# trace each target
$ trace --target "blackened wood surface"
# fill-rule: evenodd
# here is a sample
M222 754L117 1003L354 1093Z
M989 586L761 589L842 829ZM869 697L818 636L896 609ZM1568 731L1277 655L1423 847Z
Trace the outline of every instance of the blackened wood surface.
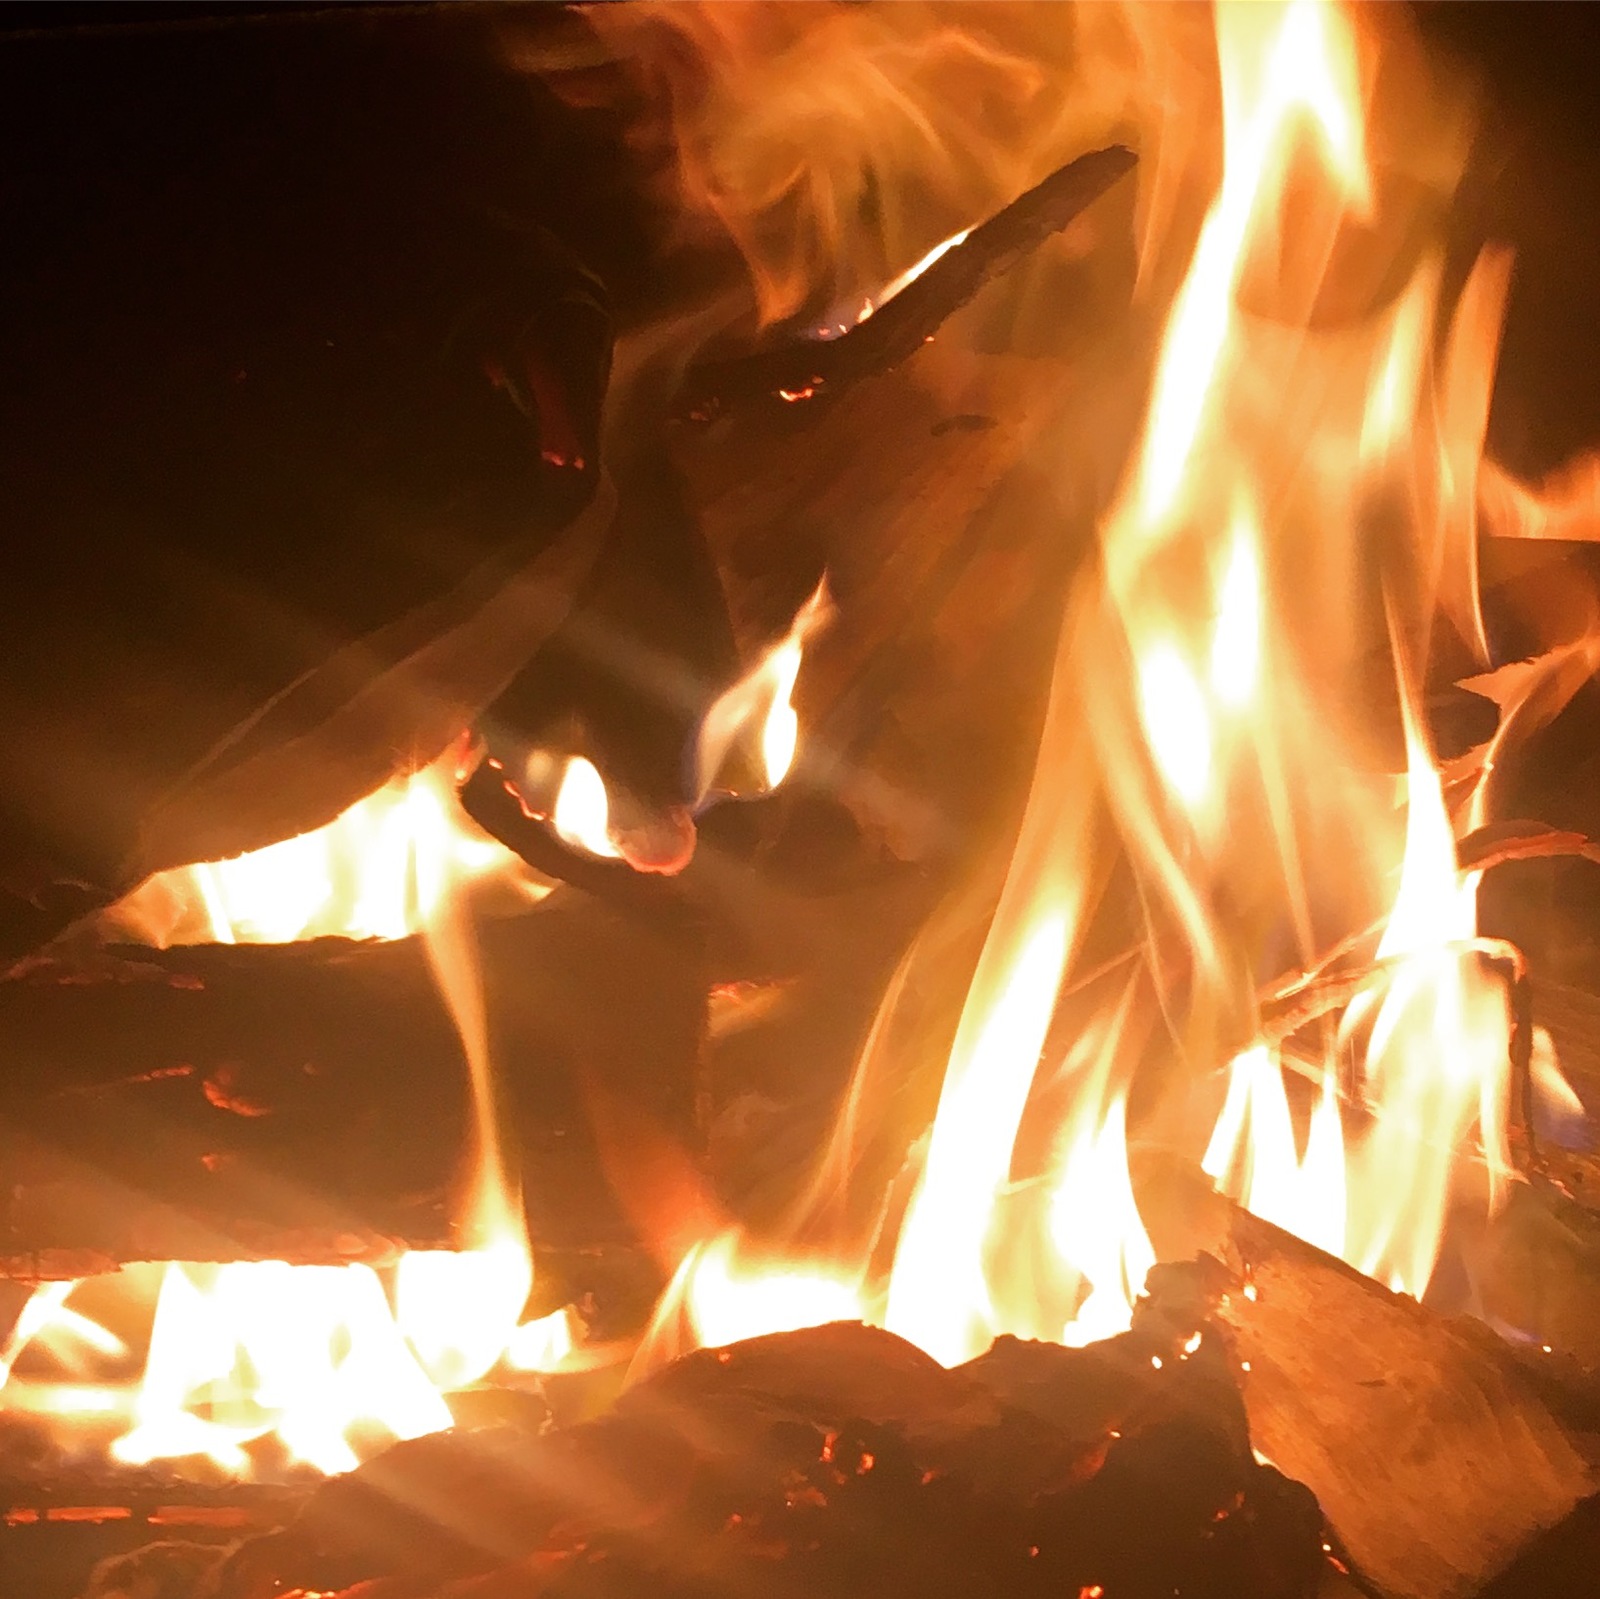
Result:
M7 240L0 276L0 481L7 545L0 597L8 648L0 706L11 733L0 756L0 897L0 956L32 946L72 911L57 879L113 890L159 865L240 852L329 819L387 771L428 754L437 733L403 714L366 741L341 730L343 766L318 749L300 763L302 784L252 778L155 828L145 814L206 760L227 765L217 747L271 702L273 739L289 746L446 625L428 606L497 559L508 576L554 539L594 488L596 422L610 335L598 288L579 257L620 272L643 252L625 164L605 134L501 63L486 14L332 11L247 26L0 36L0 228ZM554 619L548 616L478 705L522 664ZM406 689L425 700L442 688L432 677ZM309 677L344 650L338 671Z
M286 946L226 946L110 951L88 970L49 961L0 986L0 1166L5 1176L0 1248L14 1274L43 1253L43 1269L77 1274L90 1267L69 1252L98 1252L114 1261L155 1258L227 1259L279 1254L307 1260L371 1254L386 1237L417 1244L446 1242L468 1128L466 1060L419 938L386 944L327 939ZM692 1138L692 1099L707 984L698 935L681 919L626 922L584 897L557 891L526 915L483 924L479 932L490 1051L505 1100L511 1159L520 1172L536 1241L577 1246L626 1236L587 1133L587 1088L595 1082L686 1140Z

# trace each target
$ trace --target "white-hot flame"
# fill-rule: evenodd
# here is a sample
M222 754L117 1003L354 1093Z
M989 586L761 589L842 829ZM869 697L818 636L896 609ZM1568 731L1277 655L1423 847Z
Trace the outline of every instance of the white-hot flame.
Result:
M558 835L569 844L599 857L618 858L619 852L609 836L609 800L604 782L597 768L585 757L573 757L567 762L552 813L551 824Z
M466 883L494 877L532 901L548 891L509 851L474 825L456 803L449 760L392 783L354 806L328 826L232 860L195 865L157 874L107 914L113 931L156 945L205 942L287 942L319 936L395 939L414 933L437 911L447 894Z

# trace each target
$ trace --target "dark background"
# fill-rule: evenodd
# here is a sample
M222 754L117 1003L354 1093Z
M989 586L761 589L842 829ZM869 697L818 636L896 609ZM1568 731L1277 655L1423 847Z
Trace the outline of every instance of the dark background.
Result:
M1424 35L1480 79L1488 112L1475 164L1474 221L1517 246L1518 260L1492 428L1494 452L1514 468L1537 472L1600 436L1600 289L1600 9L1581 0L1422 0L1412 7ZM665 287L654 256L663 228L644 206L615 144L595 118L566 114L535 87L523 87L520 106L483 107L475 130L495 141L502 170L602 274L622 313L644 314ZM301 17L362 12L373 29L467 38L477 22L505 16L509 6L277 3L14 3L0 7L0 41L239 26L269 35ZM513 121L538 133L522 160L495 137L496 119L501 136ZM30 108L29 115L93 117L91 108L55 104ZM535 25L564 8L538 3L515 8ZM438 121L420 116L414 127L450 136ZM470 125L456 129L458 148L474 136Z

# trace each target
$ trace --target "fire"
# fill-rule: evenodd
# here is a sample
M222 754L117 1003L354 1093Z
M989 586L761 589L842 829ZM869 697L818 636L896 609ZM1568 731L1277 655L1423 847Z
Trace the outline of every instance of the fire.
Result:
M1091 564L1067 600L1031 784L944 1067L935 1115L873 1249L785 1252L712 1225L678 1264L641 1357L845 1318L873 1319L953 1365L1007 1333L1080 1344L1125 1330L1155 1255L1140 1214L1129 1147L1140 1067L1159 1056L1216 1071L1216 1121L1193 1138L1208 1173L1246 1206L1404 1293L1426 1292L1456 1204L1493 1208L1508 1175L1508 1005L1494 947L1476 933L1476 875L1459 871L1450 809L1418 716L1416 689L1436 627L1483 656L1475 567L1477 480L1507 263L1490 254L1447 308L1441 251L1421 253L1401 290L1362 316L1322 316L1323 294L1362 253L1381 253L1394 186L1367 110L1382 20L1316 0L1215 8L1223 129L1223 173L1163 322L1144 422ZM449 1423L443 1394L501 1372L559 1362L571 1343L566 1317L523 1322L534 1279L515 1178L501 1159L481 997L459 889L506 862L455 815L440 774L424 774L277 851L157 878L120 915L159 939L425 935L469 1061L478 1113L460 1252L407 1254L386 1278L367 1267L165 1266L143 1382L131 1393L20 1382L13 1368L31 1349L71 1372L123 1345L60 1284L39 1289L0 1357L8 1401L124 1417L120 1459L196 1454L243 1474L263 1441L320 1471L345 1470L372 1437L408 1437ZM716 64L684 142L685 181L748 250L767 319L808 304L807 271L860 206L861 138L858 114L813 166L793 158L792 139L848 112L796 42L812 24L786 12L761 56L723 8L618 8L601 28L682 28ZM799 724L794 698L806 644L830 608L821 586L781 638L716 703L699 733L695 779L703 802L741 756L774 788L794 766ZM604 774L574 756L562 765L549 822L573 847L614 856ZM1087 961L1109 881L1134 880L1142 941L1119 988ZM901 7L830 10L826 29L862 42L849 82L878 86L895 60ZM977 61L989 81L1037 87L1023 59L942 33L917 69ZM1348 981L1343 1012L1282 1033L1271 1007L1332 975ZM790 259L760 268L759 235L809 195L816 208ZM1489 501L1524 533L1547 531L1554 512L1492 473ZM1403 799L1373 758L1376 724L1396 721L1404 742ZM714 131L736 113L759 124L744 165ZM897 101L924 176L926 115L913 95ZM1392 702L1373 707L1369 660L1392 663ZM989 200L1010 167L991 160L969 187ZM1288 961L1303 969L1297 984L1257 997ZM873 1037L910 989L896 980Z
M160 874L113 911L108 929L151 942L278 942L323 935L389 938L420 934L466 1053L475 1111L467 1179L457 1212L460 1249L405 1252L389 1265L297 1266L278 1261L135 1266L117 1276L109 1315L129 1324L127 1341L68 1300L106 1298L106 1282L45 1284L33 1294L0 1353L0 1390L6 1406L124 1426L108 1440L113 1457L129 1463L184 1457L241 1478L289 1465L341 1473L387 1442L451 1426L446 1396L488 1379L514 1382L519 1372L560 1370L575 1354L575 1324L569 1309L524 1321L535 1273L517 1182L503 1159L475 947L462 895L488 879L535 899L548 889L468 821L455 800L453 757L434 767L388 786L319 831L242 858ZM825 1316L859 1317L859 1302L834 1278L755 1271L710 1247L679 1275L694 1339L739 1337L772 1324L800 1325L811 1303ZM757 743L768 788L781 783L795 758L800 724L792 702L807 640L830 615L825 587L819 586L786 633L717 704L706 738ZM582 756L564 760L548 823L568 845L615 859L604 776ZM130 1342L149 1349L137 1381L83 1385L14 1374L16 1363L83 1368L82 1352L109 1360L126 1356Z
M696 791L702 802L713 792L728 761L741 741L753 738L759 748L761 781L766 791L776 788L788 775L798 747L799 716L792 703L808 641L830 620L832 609L825 577L796 615L783 638L766 650L746 674L719 696L705 716L698 738L696 754Z
M600 857L619 858L619 852L609 836L609 801L603 778L596 767L584 757L573 757L566 765L551 817L551 823L558 835L568 844Z
M143 1332L149 1348L138 1383L64 1383L13 1374L3 1391L7 1407L71 1418L100 1432L110 1428L109 1453L130 1465L165 1459L203 1460L227 1475L250 1477L272 1460L331 1473L348 1470L384 1443L450 1427L453 1418L444 1397L495 1370L509 1381L520 1371L557 1369L574 1347L569 1311L521 1323L522 1299L509 1309L510 1289L529 1280L514 1261L470 1251L413 1253L383 1272L365 1265L295 1266L277 1261L132 1266L110 1279L42 1285L31 1298L7 1344L7 1371L29 1350L35 1369L47 1363L79 1376L92 1362L124 1367L131 1343L68 1301L88 1296L97 1314L138 1329L140 1307L156 1307Z
M653 1323L635 1359L633 1371L640 1374L692 1347L717 1347L750 1338L838 1321L865 1320L864 1301L860 1283L843 1270L823 1263L759 1257L744 1243L738 1230L730 1228L688 1249L659 1303Z
M502 1160L476 955L460 895L491 873L534 899L545 891L504 849L471 826L455 802L451 761L380 790L324 829L244 858L161 874L116 910L113 924L158 941L280 941L329 933L388 938L421 933L441 992L464 1043L475 1107L473 1142L458 1227L466 1248L405 1253L381 1273L369 1265L309 1266L273 1261L133 1267L114 1278L118 1313L136 1323L139 1307L154 1304L143 1371L135 1386L64 1389L16 1377L13 1369L31 1347L56 1362L74 1342L106 1356L126 1353L123 1339L67 1302L99 1282L43 1284L31 1298L0 1357L6 1404L127 1421L110 1452L127 1463L195 1456L232 1475L252 1476L265 1439L285 1462L329 1473L347 1470L385 1441L409 1438L452 1425L445 1396L495 1373L557 1369L574 1349L569 1311L523 1321L535 1276L517 1186ZM604 787L585 762L591 782L557 808L574 830L587 826L581 807L599 800L599 843L604 844Z
M1425 1292L1454 1203L1497 1204L1507 1172L1507 1005L1490 949L1476 934L1476 880L1457 871L1453 829L1410 687L1437 624L1483 655L1476 601L1475 486L1505 278L1503 257L1481 260L1447 321L1438 254L1421 254L1404 289L1367 316L1324 327L1313 313L1341 266L1384 248L1391 154L1368 122L1382 22L1314 0L1215 9L1223 110L1224 172L1167 315L1144 424L1125 483L1101 527L1101 560L1070 597L1028 803L944 1072L941 1096L897 1237L882 1308L868 1295L867 1313L948 1364L975 1355L1000 1331L1080 1343L1125 1329L1152 1255L1127 1159L1130 1092L1163 1004L1185 1057L1231 1066L1203 1165L1244 1204L1401 1291ZM1369 968L1338 1029L1286 1038L1264 1032L1255 994L1292 948L1307 968L1352 929L1376 923ZM1141 976L1109 1001L1078 970L1111 853L1133 868L1147 922ZM1403 807L1372 761L1369 657L1388 647L1407 756ZM1041 1100L1061 1107L1048 1169L1023 1167L1023 1125ZM1453 182L1458 130L1447 127L1426 163Z
M281 943L320 936L395 939L420 931L448 895L469 883L494 879L531 901L548 891L509 851L474 825L456 803L452 778L453 756L438 765L393 782L355 805L325 827L235 859L172 869L148 880L107 914L108 931L158 946L205 942Z

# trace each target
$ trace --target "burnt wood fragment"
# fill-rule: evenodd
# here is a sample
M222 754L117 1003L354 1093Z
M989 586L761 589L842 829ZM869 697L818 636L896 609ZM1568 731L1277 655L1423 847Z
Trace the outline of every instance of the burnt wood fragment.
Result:
M802 340L762 354L702 363L687 374L676 406L681 417L706 422L746 407L777 411L822 408L864 378L884 373L909 357L988 282L1008 270L1046 239L1065 228L1137 163L1133 152L1119 145L1085 155L1055 172L971 232L865 320L834 340Z
M328 1482L264 1554L276 1583L327 1589L374 1582L364 1593L543 1595L825 1594L1041 1595L1102 1589L1132 1599L1166 1599L1174 1589L1209 1599L1310 1599L1321 1571L1320 1522L1312 1496L1252 1460L1244 1434L1186 1401L1185 1389L1215 1380L1182 1360L1153 1364L1154 1343L1137 1334L1096 1351L1017 1351L950 1372L890 1334L848 1323L697 1352L632 1387L604 1416L536 1438L505 1432L441 1435L397 1446L348 1477ZM236 1574L223 1569L217 1599L243 1599L264 1568L246 1544Z

